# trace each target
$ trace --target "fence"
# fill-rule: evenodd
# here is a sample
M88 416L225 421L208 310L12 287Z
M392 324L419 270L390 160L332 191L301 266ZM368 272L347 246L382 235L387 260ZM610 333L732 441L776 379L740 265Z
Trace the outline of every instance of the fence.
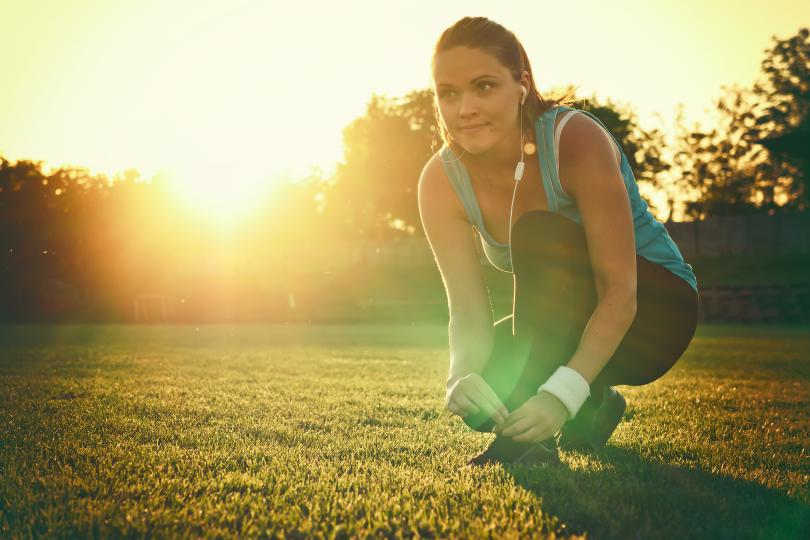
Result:
M704 221L665 223L667 231L685 258L748 254L759 255L778 253L810 253L810 212L789 214L763 215L718 216ZM434 264L432 254L424 234L416 233L414 237L381 241L370 241L363 245L346 243L337 252L349 257L353 263L362 262L374 265L396 265L409 266Z
M754 255L780 253L810 253L810 212L789 214L763 215L719 216L703 221L670 223L666 225L667 230L685 258L745 254Z
M777 286L765 285L739 286L721 286L704 289L700 293L700 319L706 321L784 323L810 323L810 283Z
M703 221L668 223L665 227L686 260L701 257L718 257L734 255L755 255L810 253L810 212L792 214L721 216ZM805 282L786 285L753 284L745 285L701 287L700 321L766 322L810 323L810 268ZM353 262L384 266L394 265L409 266L435 265L430 247L422 233L411 238L369 243L365 245L346 246L345 252L353 254ZM483 253L479 250L480 260L485 261Z

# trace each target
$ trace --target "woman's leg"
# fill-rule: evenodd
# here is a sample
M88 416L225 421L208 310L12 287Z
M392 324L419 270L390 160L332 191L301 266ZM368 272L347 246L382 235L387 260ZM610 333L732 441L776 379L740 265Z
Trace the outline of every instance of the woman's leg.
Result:
M522 405L559 366L567 363L576 350L587 323L597 304L597 298L584 230L581 225L552 212L532 211L520 217L512 231L514 275L514 312L511 321L507 318L496 324L496 345L482 376L493 388L510 412ZM654 381L670 369L688 346L696 328L698 312L696 293L686 282L663 267L637 256L637 312L635 320L610 360L591 385L591 396L582 409L597 406L605 387L615 385L641 385ZM464 419L468 426L483 432L490 432L495 421L473 415ZM506 335L507 322L513 322L513 336Z

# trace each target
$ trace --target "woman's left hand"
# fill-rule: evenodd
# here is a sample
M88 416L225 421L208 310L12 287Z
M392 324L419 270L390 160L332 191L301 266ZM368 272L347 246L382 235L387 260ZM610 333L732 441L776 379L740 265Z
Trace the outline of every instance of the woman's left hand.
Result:
M554 436L568 419L568 410L560 400L550 393L543 391L530 398L522 405L510 414L507 419L493 430L496 434L509 437L516 441L539 442Z

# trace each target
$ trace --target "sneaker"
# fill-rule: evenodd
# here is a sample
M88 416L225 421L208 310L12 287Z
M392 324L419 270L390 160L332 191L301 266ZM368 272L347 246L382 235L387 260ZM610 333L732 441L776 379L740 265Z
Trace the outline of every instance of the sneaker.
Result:
M498 448L494 440L488 448L468 461L466 465L469 467L482 467L489 463L502 463L501 457L497 453Z
M483 466L489 463L537 465L542 464L556 464L560 462L556 439L552 438L536 443L514 441L507 437L497 436L485 451L477 455L467 462L467 466L474 467Z
M574 419L564 425L559 436L559 448L566 450L595 451L605 446L610 437L622 419L626 406L626 399L612 387L607 387L604 391L602 402L596 408L589 408L583 407Z
M558 450L556 439L552 437L546 440L534 444L522 454L511 462L512 464L535 465L556 465L561 463Z

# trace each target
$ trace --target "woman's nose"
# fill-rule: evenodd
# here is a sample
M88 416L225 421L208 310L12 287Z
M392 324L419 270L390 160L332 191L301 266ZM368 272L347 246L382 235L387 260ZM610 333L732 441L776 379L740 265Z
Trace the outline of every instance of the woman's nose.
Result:
M475 102L475 98L472 96L462 94L460 98L460 102L459 115L463 117L468 117L476 111L477 105Z

